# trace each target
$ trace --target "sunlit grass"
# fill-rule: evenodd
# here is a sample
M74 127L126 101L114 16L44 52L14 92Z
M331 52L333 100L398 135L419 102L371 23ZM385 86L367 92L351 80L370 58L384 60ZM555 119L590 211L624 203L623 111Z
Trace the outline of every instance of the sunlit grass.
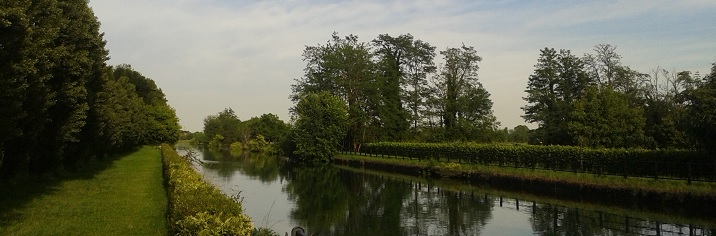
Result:
M44 183L30 184L12 189L7 196L0 197L5 202L0 204L0 235L166 235L167 230L165 217L167 202L165 191L163 187L162 166L159 150L154 147L143 147L137 151L121 157L97 162L75 174L50 184Z

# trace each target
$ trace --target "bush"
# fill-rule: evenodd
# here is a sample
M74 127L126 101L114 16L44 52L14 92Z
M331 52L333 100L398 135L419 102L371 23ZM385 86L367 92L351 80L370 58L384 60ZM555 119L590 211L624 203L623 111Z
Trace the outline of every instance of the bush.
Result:
M230 151L235 152L239 152L244 150L244 145L240 142L235 142L230 145Z
M254 228L250 218L243 214L241 204L233 199L221 193L217 188L202 180L201 176L193 169L188 161L179 156L173 148L165 143L161 146L163 162L165 183L167 191L169 203L168 218L170 235L251 235Z
M523 168L534 168L564 171L570 171L603 174L652 177L656 175L680 178L704 179L713 180L714 176L715 159L706 153L688 150L656 150L634 149L593 149L568 146L509 145L501 144L449 143L413 143L393 142L365 143L362 148L363 152L372 154L381 155L399 156L423 159L458 159L463 162L489 165L508 166Z
M262 135L255 135L257 136L253 139L249 141L249 150L252 152L258 152L260 153L267 152L269 148L269 144Z

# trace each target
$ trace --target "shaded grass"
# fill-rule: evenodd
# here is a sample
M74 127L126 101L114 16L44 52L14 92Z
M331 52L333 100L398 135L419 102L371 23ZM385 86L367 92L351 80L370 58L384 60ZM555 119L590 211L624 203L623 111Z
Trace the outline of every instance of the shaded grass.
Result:
M166 235L166 215L167 200L163 185L162 166L159 150L155 147L146 146L129 154L99 161L95 161L78 172L55 180L31 183L2 189L7 193L0 197L0 235Z

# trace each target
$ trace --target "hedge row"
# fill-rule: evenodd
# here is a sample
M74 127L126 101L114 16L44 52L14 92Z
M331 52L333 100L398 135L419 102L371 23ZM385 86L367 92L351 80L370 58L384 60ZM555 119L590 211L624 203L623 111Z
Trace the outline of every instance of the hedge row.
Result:
M615 175L649 177L656 177L701 180L716 180L716 158L706 153L687 150L656 150L634 149L591 149L568 146L510 145L502 144L448 143L415 143L393 142L365 143L360 151L364 153L385 156L396 156L423 159L431 159L502 166L511 166L521 168L531 168Z
M166 144L162 144L161 149L162 153L165 184L167 191L169 203L168 218L170 235L251 235L254 227L249 217L243 214L241 204L221 193L219 189L204 181L187 160L179 156L173 148Z

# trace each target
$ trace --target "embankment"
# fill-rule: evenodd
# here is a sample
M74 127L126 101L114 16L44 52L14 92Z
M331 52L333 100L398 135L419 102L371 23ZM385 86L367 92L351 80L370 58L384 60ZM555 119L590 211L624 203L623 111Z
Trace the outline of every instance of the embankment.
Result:
M595 176L591 174L577 174L566 172L559 172L524 169L515 169L507 167L488 167L475 165L394 159L346 155L340 155L333 158L334 164L385 171L410 175L438 178L449 178L463 180L473 184L485 185L496 188L512 191L525 192L573 201L583 201L656 211L664 211L706 217L716 217L716 190L713 183L694 183L688 186L685 181L658 180L641 178L630 178L626 179L612 176Z

